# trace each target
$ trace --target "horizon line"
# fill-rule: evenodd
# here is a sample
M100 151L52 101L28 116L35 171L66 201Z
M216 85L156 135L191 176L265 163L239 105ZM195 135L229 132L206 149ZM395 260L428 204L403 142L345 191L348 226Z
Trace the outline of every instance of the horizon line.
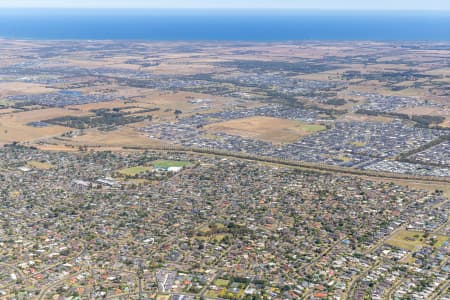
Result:
M194 10L225 11L278 11L321 11L330 12L334 11L341 12L349 11L362 12L450 12L450 9L439 9L435 8L429 9L422 9L412 8L398 9L352 8L320 8L280 7L260 7L256 8L246 7L136 7L124 7L120 6L108 7L84 7L72 6L68 7L60 6L43 7L39 6L31 6L27 7L19 6L16 7L12 6L0 6L1 9L34 9L70 10L72 9L91 10L131 10L169 10L174 11L187 10L191 11Z

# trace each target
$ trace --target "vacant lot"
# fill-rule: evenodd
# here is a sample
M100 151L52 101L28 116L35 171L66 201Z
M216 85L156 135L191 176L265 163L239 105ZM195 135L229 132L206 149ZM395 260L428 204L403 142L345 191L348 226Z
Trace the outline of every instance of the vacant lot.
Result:
M234 120L211 124L205 127L208 130L213 133L222 132L234 135L270 142L277 144L294 142L303 137L319 131L326 130L325 126L313 124L308 124L303 122L291 120L268 117L250 117L248 118L238 119Z
M54 167L50 164L45 162L35 161L28 161L27 164L27 166L33 168L43 170L48 170Z

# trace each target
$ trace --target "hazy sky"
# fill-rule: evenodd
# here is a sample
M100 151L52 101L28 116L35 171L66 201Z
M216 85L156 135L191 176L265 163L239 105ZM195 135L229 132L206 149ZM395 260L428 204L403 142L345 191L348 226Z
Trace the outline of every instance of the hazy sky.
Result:
M347 9L382 10L450 10L450 0L0 0L0 7L14 7L19 8L34 7L48 7L95 8L230 8L273 9L275 8L282 9Z

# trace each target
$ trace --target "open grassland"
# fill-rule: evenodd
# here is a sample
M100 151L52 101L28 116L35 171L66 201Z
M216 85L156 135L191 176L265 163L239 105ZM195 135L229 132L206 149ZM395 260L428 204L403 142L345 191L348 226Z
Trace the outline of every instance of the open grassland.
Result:
M36 139L49 138L54 136L59 135L70 130L70 128L59 126L55 126L40 128L36 128L22 124L18 123L14 123L4 122L0 118L0 144L6 144L14 142L28 142Z
M229 280L223 279L217 278L219 279L214 280L214 285L222 287L227 287L229 283Z
M65 152L78 152L79 150L79 148L71 146L61 144L57 144L41 143L43 144L38 144L32 145L39 149L45 151Z
M133 128L125 126L116 130L106 132L93 129L86 130L83 135L79 135L72 138L67 138L51 141L55 143L69 145L77 147L79 146L98 147L119 147L119 148L136 146L145 147L159 146L163 143L159 141L150 139L138 132Z
M92 68L98 68L102 67L117 68L134 70L138 70L139 66L132 64L128 64L124 63L126 60L134 58L132 56L128 57L118 56L110 57L102 59L98 59L98 58L94 60L87 57L77 56L79 57L68 59L65 63L66 65L80 67L89 69Z
M136 167L132 167L119 170L118 173L122 175L129 176L134 176L150 171L154 169L152 167L142 166L134 166Z
M51 108L47 109L43 109L0 115L0 144L10 143L15 141L22 142L29 142L38 139L46 138L61 134L71 130L70 128L59 126L51 126L38 128L27 125L29 123L70 115L80 116L87 114L77 111L71 111L67 109L59 108Z
M424 238L423 233L419 232L403 230L397 232L392 236L388 239L386 240L386 244L403 249L411 251L413 251L424 245L423 244Z
M439 124L443 127L450 127L450 115L448 118L447 116L443 123Z
M68 106L69 109L73 111L81 111L85 113L90 113L91 110L106 109L119 108L128 107L133 105L135 104L128 104L123 101L110 101L106 102L99 102L80 105L74 105Z
M31 122L41 121L70 115L71 116L84 116L91 115L91 113L84 112L80 111L76 111L68 109L62 108L46 108L42 109L39 109L16 113L2 117L3 122L9 119L24 124Z
M404 230L400 230L388 239L386 240L386 244L403 249L411 251L415 251L419 248L430 244L426 242L431 238L424 237L426 235L422 232ZM442 246L444 242L448 240L448 237L441 235L435 235L437 236L432 236L430 241L433 247L438 247Z
M431 107L408 107L410 108L405 108L397 110L396 112L399 113L410 115L421 115L440 116L449 116L448 113L444 112L441 108Z
M81 111L87 113L95 109L120 109L125 112L129 112L150 109L159 109L149 113L152 115L155 122L172 121L176 120L175 110L181 111L180 118L201 112L202 113L222 111L224 108L228 108L233 105L239 105L245 107L253 107L262 105L259 102L253 101L252 102L230 97L225 97L199 93L186 92L161 91L142 88L127 87L111 84L104 87L103 92L112 94L117 97L125 97L129 100L117 100L111 101L69 106L70 110ZM80 90L86 94L95 92L97 93L102 92L96 87L87 87Z
M294 142L300 138L326 129L324 125L308 124L303 122L269 117L248 117L250 118L245 118L211 124L204 127L211 133L218 133L223 132L229 134L271 142L276 144Z
M243 296L244 292L243 288L242 290L241 288L237 294L229 291L225 288L224 287L220 287L220 289L216 291L210 290L207 291L206 296L212 298L216 298L235 299L239 299Z
M53 165L50 164L45 162L35 161L28 161L27 164L28 167L43 170L48 170L53 168Z
M4 99L0 99L0 108L1 106L5 106L5 107L10 105L11 103L12 105L12 102Z
M205 74L213 72L218 72L216 71L222 72L228 70L225 68L220 68L210 64L202 63L193 64L186 62L184 64L176 63L163 63L157 66L145 68L146 70L156 74L171 74L175 73L184 75L188 75Z
M393 121L393 119L389 117L381 116L374 116L359 114L355 114L352 113L344 115L338 119L341 121L350 122L372 122L389 123Z
M399 90L395 91L386 86L386 84L377 80L367 80L358 84L354 83L351 88L359 92L368 93L375 93L386 96L414 97L431 97L430 93L426 90L421 88L416 88L412 87Z
M5 108L0 106L0 115L5 115L15 113L19 111L13 108Z
M433 235L433 246L436 248L442 247L445 243L449 241L449 237L444 235Z
M4 82L0 83L0 97L2 97L23 94L30 94L49 93L54 91L54 89L45 87L45 86L38 84L33 83L15 82Z

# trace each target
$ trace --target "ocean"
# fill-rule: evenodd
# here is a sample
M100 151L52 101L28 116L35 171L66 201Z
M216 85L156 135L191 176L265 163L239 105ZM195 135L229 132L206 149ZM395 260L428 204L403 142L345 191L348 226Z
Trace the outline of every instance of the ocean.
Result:
M247 11L167 10L117 10L71 9L1 9L0 14L0 37L14 39L57 40L135 40L158 41L299 41L311 40L342 41L364 40L383 41L450 41L450 12L400 12L330 11Z

